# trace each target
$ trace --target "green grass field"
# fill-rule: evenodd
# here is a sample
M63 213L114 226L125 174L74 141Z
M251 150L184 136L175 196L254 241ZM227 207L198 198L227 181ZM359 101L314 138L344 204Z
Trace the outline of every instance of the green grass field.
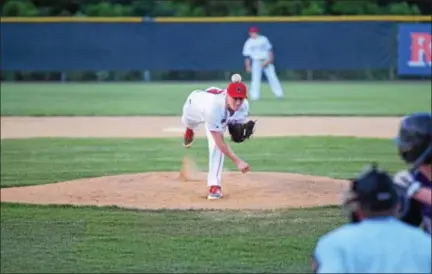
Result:
M90 177L95 177L118 174L158 171L176 171L180 169L182 157L185 153L183 147L178 144L178 139L55 139L46 139L3 140L1 144L2 149L1 174L1 186L34 185ZM283 138L258 138L243 144L232 144L233 149L240 155L249 162L253 171L279 171L326 176L334 178L349 178L371 161L381 162L389 169L394 171L401 167L401 162L395 153L395 145L389 140L334 137L285 137ZM197 159L197 163L202 170L207 170L207 140L200 138L194 144L194 148L187 153ZM228 160L225 165L228 169L235 170L234 164ZM278 151L278 153L268 153L272 151Z
M323 208L274 212L251 213L232 211L129 211L116 209L28 206L9 204L2 204L1 213L1 269L3 273L101 273L124 273L128 272L145 273L286 273L296 272L301 273L310 272L310 256L318 236L345 222L339 208Z
M221 82L160 84L118 84L114 83L100 84L2 84L1 93L1 116L67 116L71 115L86 116L161 115L180 115L182 105L186 97L194 89L204 89L213 85L225 87L227 83ZM250 104L251 114L256 115L359 115L368 116L372 115L393 116L405 115L410 112L430 110L431 94L431 81L417 83L406 83L402 82L388 83L351 83L347 82L337 83L316 83L286 82L282 84L287 98L283 101L276 101L267 84L263 85L262 100Z
M345 222L340 209L331 207L302 210L267 211L250 213L234 211L135 211L107 208L82 208L24 205L2 203L1 212L1 264L2 272L71 272L181 272L257 272L280 273L309 271L310 255L319 236ZM2 187L40 184L86 177L159 170L179 170L182 151L176 140L136 139L31 139L27 140L2 140L1 179ZM255 170L296 172L343 178L355 176L371 160L380 161L384 167L391 171L401 168L402 164L395 154L393 144L390 140L343 138L289 138L257 139L243 145L236 145L234 149L250 161ZM206 168L206 143L204 139L198 139L191 154L197 158L199 167ZM276 149L281 152L272 155L267 152Z
M1 273L127 272L152 273L188 272L193 273L301 273L310 272L310 255L319 236L346 222L338 207L269 211L217 211L128 210L117 208L24 205L1 202ZM183 150L178 139L103 139L36 138L21 140L1 140L1 187L34 185L90 177L150 171L178 171ZM1 114L15 116L88 115L179 115L184 98L191 90L224 83L169 84L1 84ZM240 145L233 143L233 149L250 162L253 171L271 171L290 172L349 179L359 173L370 161L378 161L383 168L393 172L404 166L398 157L392 140L331 137L288 137L284 138L258 138ZM268 87L264 88L262 101L251 103L251 115L403 115L413 111L430 110L431 93L430 82L422 83L284 83L287 99L279 102L273 99ZM197 139L191 154L204 171L207 167L207 144L205 139ZM226 168L234 169L233 164L226 160Z

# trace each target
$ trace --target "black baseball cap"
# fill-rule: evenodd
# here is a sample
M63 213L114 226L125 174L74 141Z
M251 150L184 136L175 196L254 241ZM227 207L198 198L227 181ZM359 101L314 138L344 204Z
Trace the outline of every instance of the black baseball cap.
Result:
M400 199L398 192L391 176L386 172L378 169L376 164L372 164L366 171L352 181L352 190L356 195L356 201L358 201L362 207L371 211L382 211L394 208Z

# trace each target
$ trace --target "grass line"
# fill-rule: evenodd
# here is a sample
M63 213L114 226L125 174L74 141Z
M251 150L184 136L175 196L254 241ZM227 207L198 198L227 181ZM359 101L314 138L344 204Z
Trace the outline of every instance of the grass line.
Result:
M197 82L195 83L170 83L148 84L127 83L121 84L80 84L76 83L60 84L2 84L1 95L1 116L147 116L151 115L164 116L179 116L185 99L190 92L197 89L204 89L210 86L226 87L227 82ZM430 81L420 83L404 82L367 83L351 82L334 83L330 82L311 83L307 82L282 82L286 98L281 101L275 99L268 85L264 82L261 92L262 97L258 102L250 102L250 113L255 116L362 116L401 116L411 112L420 111L430 111L431 91L431 85Z

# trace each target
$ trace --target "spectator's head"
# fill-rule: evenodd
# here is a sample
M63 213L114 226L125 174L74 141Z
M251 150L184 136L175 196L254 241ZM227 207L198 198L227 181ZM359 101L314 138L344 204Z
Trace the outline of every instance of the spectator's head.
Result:
M255 26L251 26L249 29L249 35L251 38L255 38L258 34L258 28Z
M348 214L352 222L357 222L363 219L368 218L391 216L397 216L398 214L400 197L391 176L387 173L378 169L376 165L374 164L355 179L351 180L351 185L344 198L343 204L344 208L348 210Z

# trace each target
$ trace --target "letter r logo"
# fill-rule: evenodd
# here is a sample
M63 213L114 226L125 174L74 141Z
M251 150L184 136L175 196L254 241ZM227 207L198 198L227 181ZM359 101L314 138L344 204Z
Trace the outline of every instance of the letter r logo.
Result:
M426 33L413 32L411 35L411 55L409 60L408 65L414 67L425 67L426 65L431 66L431 34Z

